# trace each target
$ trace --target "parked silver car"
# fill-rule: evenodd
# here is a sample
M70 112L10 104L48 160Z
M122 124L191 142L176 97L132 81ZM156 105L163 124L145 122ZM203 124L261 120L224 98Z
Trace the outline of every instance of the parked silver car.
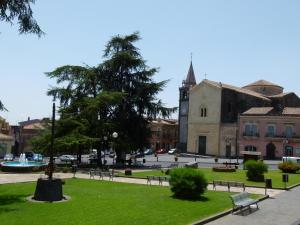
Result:
M74 156L70 155L62 155L58 158L63 162L71 162L76 160Z

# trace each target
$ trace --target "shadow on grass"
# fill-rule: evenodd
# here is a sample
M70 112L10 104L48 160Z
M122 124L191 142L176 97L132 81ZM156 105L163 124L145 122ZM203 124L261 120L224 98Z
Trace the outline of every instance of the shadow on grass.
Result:
M0 195L0 204L1 206L8 205L16 203L26 202L25 197L27 197L27 195Z
M22 203L26 201L25 198L28 195L0 195L0 214L9 212L16 211L16 209L12 208L6 207L4 206L8 206L17 203Z
M177 199L182 200L195 202L197 201L202 202L206 202L210 200L209 198L202 196L195 197L191 198L187 198L185 197L173 195L174 196L170 196L174 199Z

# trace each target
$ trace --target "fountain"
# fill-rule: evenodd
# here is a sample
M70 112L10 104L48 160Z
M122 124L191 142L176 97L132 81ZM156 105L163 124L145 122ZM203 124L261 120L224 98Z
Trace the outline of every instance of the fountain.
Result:
M27 165L28 163L28 159L27 161L25 153L21 153L20 158L19 156L19 161L21 165Z
M26 158L26 155L23 153L22 152L19 158L19 161L4 162L0 163L1 170L5 172L26 172L39 171L43 170L46 166L48 164L41 162L28 161Z

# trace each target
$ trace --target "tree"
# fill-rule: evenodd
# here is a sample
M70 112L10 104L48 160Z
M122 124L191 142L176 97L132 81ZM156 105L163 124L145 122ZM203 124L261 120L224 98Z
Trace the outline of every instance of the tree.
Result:
M108 93L102 90L101 83L101 74L97 73L95 68L87 66L73 66L67 65L58 68L46 75L49 77L56 80L58 86L52 88L48 91L48 95L52 96L60 102L60 108L61 120L84 121L85 128L83 134L86 137L80 140L88 140L87 137L91 138L93 141L90 146L91 147L98 149L98 165L102 167L101 154L101 139L109 129L111 125L108 119L104 121L104 118L110 118L111 112L117 103L121 102L122 95L121 93L111 92ZM65 145L67 141L72 142L77 145L78 150L81 152L82 144L75 141L77 136L72 132L71 134L72 138L68 135L68 132L63 132L61 136L66 135L62 140Z
M147 145L150 132L148 125L151 120L160 114L164 117L168 116L177 109L175 108L166 108L163 104L156 96L166 85L167 81L157 82L153 82L153 77L158 70L155 68L149 68L140 54L138 48L133 44L140 39L139 34L135 33L124 37L116 36L111 39L106 46L104 54L104 62L95 67L83 66L74 66L68 65L60 67L47 74L48 78L56 79L57 86L51 88L48 92L49 95L60 101L60 109L61 119L71 118L80 121L85 121L86 128L83 134L91 138L97 138L99 141L94 144L99 151L101 148L101 137L117 132L119 135L117 139L113 141L114 146L117 153L117 162L123 162L124 152L132 150L141 149Z
M141 39L138 32L125 36L115 36L109 41L104 52L104 57L105 61L98 68L104 76L102 81L104 91L115 91L124 93L124 97L121 102L115 110L114 115L114 122L118 130L119 135L118 139L122 146L117 146L117 161L122 160L121 156L124 149L143 149L148 143L150 133L149 126L149 122L158 115L164 117L168 117L171 113L175 112L177 108L170 108L164 107L163 103L157 98L157 94L164 88L168 81L154 82L153 77L157 72L158 68L150 68L146 65L146 61L142 57L138 49L134 44Z
M43 33L43 32L33 17L33 12L30 5L35 3L35 0L0 0L0 20L3 21L8 22L12 24L14 20L17 20L19 25L19 31L21 34L28 33L32 33L36 34L40 37Z

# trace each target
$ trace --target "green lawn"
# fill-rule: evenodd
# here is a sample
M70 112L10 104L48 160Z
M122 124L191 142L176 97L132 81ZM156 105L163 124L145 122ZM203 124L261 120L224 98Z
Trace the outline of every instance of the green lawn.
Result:
M165 224L176 225L180 225L189 224L193 222L225 210L231 208L231 204L229 195L233 193L208 191L204 194L205 199L200 201L193 201L181 200L173 198L169 188L165 187L119 183L95 180L69 179L64 186L64 193L72 197L71 201L58 203L40 203L28 202L24 199L33 193L35 188L35 183L4 184L0 186L0 224L3 225L119 225L132 225L136 224L151 225L161 225Z
M243 182L248 186L259 186L264 187L264 182L255 182L249 181L247 180L246 171L244 170L238 170L235 172L215 172L210 168L199 168L205 175L209 182L212 182L213 180L217 180L236 181ZM274 188L284 188L284 184L282 181L282 172L279 170L269 170L269 172L265 174L265 178L270 178L272 179L272 183ZM150 170L152 171L140 172L133 172L132 176L137 177L146 178L146 176L164 176L164 173L160 170ZM300 183L300 173L296 173L298 174L289 174L289 181L286 186L291 186ZM122 175L124 174L120 174L118 175Z

